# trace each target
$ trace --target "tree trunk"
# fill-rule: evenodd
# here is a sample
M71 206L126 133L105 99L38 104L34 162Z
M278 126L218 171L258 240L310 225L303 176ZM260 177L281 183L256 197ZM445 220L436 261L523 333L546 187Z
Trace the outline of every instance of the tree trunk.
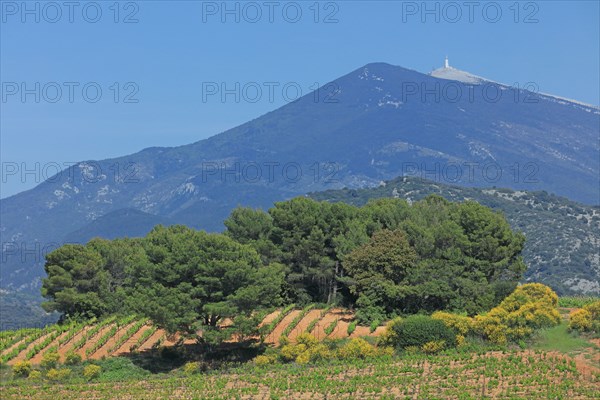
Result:
M336 261L335 266L335 270L333 282L333 301L335 301L337 297L338 285L337 276L338 278L339 268L339 261Z

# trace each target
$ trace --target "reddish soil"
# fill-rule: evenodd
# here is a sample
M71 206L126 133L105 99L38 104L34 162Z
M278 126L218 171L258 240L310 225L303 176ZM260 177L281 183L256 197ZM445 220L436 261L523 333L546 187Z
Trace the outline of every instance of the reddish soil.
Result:
M130 353L130 347L137 343L137 342L146 330L150 329L150 325L145 324L138 331L123 343L112 355L116 356Z
M170 335L165 332L166 337L163 343L163 346L167 347L174 346L179 342L181 336L177 333L173 334L170 334Z
M41 361L44 353L51 347L54 346L59 346L59 340L64 337L68 335L68 332L64 332L60 335L47 346L30 359L31 364L40 364Z
M74 335L74 337L68 342L58 348L58 353L60 357L60 362L64 362L66 357L66 355L72 348L75 343L80 340L85 333L91 329L91 326L86 326Z
M310 310L292 331L287 337L292 341L294 341L298 335L305 332L309 324L316 318L320 318L321 310Z
M373 336L379 336L383 334L384 331L385 333L386 327L384 326L380 326L376 328L376 329L372 335Z
M76 351L83 359L87 359L86 353L87 349L94 347L94 345L98 339L102 337L105 333L111 330L114 325L115 324L107 324L109 325L103 327L94 337L90 338L83 347Z
M49 333L41 337L32 342L14 358L6 363L9 365L11 365L18 361L24 361L27 353L36 345L39 343L43 342L48 336L52 334L53 333Z
M17 347L21 344L29 341L28 336L26 336L11 346L7 348L3 351L2 350L1 355L3 355L7 354Z
M350 311L341 309L332 309L321 319L322 310L312 310L307 313L289 335L290 340L295 340L299 334L305 332L309 324L316 319L320 319L311 333L318 339L325 338L324 330L333 320L338 320L337 326L330 336L332 338L348 338L347 329L352 320L353 315ZM149 324L144 326L111 354L107 353L135 322L132 322L118 331L116 335L112 338L93 354L89 358L96 359L112 355L124 355L130 353L130 347L136 343L146 330L152 328ZM175 346L180 340L181 336L177 334L167 336L164 330L158 329L139 347L137 351L145 351L150 349L163 337L162 346ZM264 340L268 343L279 345L279 338L288 325L300 314L302 310L291 310L275 328ZM60 347L57 338L49 346L58 346L58 351L61 361L64 361L67 353L72 350L73 344L80 340L92 327L88 326L77 332L71 340ZM114 324L109 324L101 329L96 335L88 340L83 347L75 351L84 359L88 358L85 351L92 348L98 339L111 330ZM357 326L351 337L372 336L380 334L385 327L380 327L375 333L370 333L369 328L364 326ZM23 360L28 351L44 340L46 335L32 342L15 358L9 364L13 363L18 360ZM282 310L276 310L266 316L259 326L268 325L279 316ZM32 358L32 363L36 364L40 362L46 348ZM26 342L28 338L25 338L4 351L3 354L10 351L21 343ZM189 345L196 344L196 339L187 339L182 342ZM223 323L230 322L224 319ZM63 333L60 337L68 334Z
M338 325L330 337L334 337L334 335L339 329L339 325L342 319L346 317L345 310L341 309L332 309L320 320L315 327L312 333L317 339L321 340L327 337L324 330L335 320L338 319Z
M351 335L352 336L349 337L354 338L365 336L372 336L375 334L370 332L370 327L357 325L354 331Z
M145 351L151 349L153 345L159 341L159 339L165 335L164 331L160 329L158 329L137 349L140 351Z
M120 327L116 334L109 339L106 343L92 354L90 355L89 359L100 359L104 357L108 357L110 355L109 350L113 348L113 347L126 333L129 328L136 324L136 320L124 326Z
M274 343L275 345L279 345L279 341L280 337L285 329L294 319L297 315L302 312L299 310L293 310L286 315L283 319L275 328L265 339L265 342Z
M266 316L264 320L259 324L259 327L261 327L269 324L280 314L281 310L276 310Z

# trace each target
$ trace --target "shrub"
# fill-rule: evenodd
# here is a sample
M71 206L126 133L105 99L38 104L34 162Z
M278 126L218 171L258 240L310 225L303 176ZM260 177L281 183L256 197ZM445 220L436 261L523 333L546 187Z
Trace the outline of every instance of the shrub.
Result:
M429 316L419 315L414 315L405 319L398 323L391 325L392 332L388 335L389 344L403 349L409 346L416 346L420 347L429 342L436 341L444 341L445 346L455 346L456 342L456 334L441 321L434 319Z
M308 348L316 346L319 342L314 336L308 333L303 333L299 335L298 335L296 339L297 344L304 344Z
M102 368L97 365L92 364L85 366L83 370L83 375L87 380L91 380L96 378L100 375Z
M71 370L67 368L63 368L59 369L52 368L47 372L46 376L49 380L57 382L66 380L71 374Z
M70 351L66 354L65 359L65 364L68 365L77 365L81 363L82 359L82 357L77 353L73 351Z
M600 321L600 301L595 301L595 302L588 304L583 307L586 310L591 313L592 320L595 321Z
M262 366L271 364L275 363L276 359L276 357L272 355L258 355L258 356L254 358L254 363L259 366Z
M281 348L280 354L282 359L287 362L295 360L299 355L307 350L307 346L304 344L287 344Z
M290 339L286 336L281 335L279 339L279 346L282 347L289 344L290 343Z
M431 341L426 343L422 345L421 349L424 353L429 354L434 354L439 352L444 349L445 345L445 341L443 340L439 340L437 341Z
M326 360L333 358L333 353L325 344L319 343L309 349L310 359L311 362Z
M535 302L526 304L517 311L509 315L509 324L512 324L514 320L523 325L527 325L535 329L552 327L560 324L561 320L561 316L556 307L543 302L537 301Z
M330 341L319 342L314 336L305 333L298 336L296 344L288 344L280 349L279 358L284 362L289 362L293 361L299 364L306 364L325 360L329 360L336 357L342 359L364 359L370 357L381 355L391 355L394 349L388 348L377 348L372 345L363 338L355 338L336 349L335 347L340 341ZM256 357L255 363L259 365L269 364L275 362L276 357L266 355Z
M32 369L31 363L27 361L18 361L13 365L12 369L13 373L17 376L28 376Z
M28 379L33 380L40 380L42 376L42 374L40 371L36 370L33 370L29 373L28 378Z
M535 329L550 327L560 324L560 315L557 310L558 298L551 289L541 284L527 284L519 287L498 306L494 308L486 314L476 316L474 322L474 331L496 344L502 345L510 341L518 341L531 335Z
M344 345L338 349L338 357L342 359L363 359L375 356L377 352L376 348L370 344L365 340L361 338L354 338Z
M569 324L568 326L569 330L576 330L584 332L591 330L592 326L592 314L587 310L582 308L582 309L573 310L569 315Z
M402 322L402 318L398 317L391 320L386 324L386 328L383 333L379 337L378 341L381 345L388 346L394 346L397 341L396 331L395 326Z
M548 304L552 308L556 308L558 305L558 297L554 291L549 287L539 283L532 283L519 286L507 297L498 305L509 312L518 310L522 306L528 303L540 302Z
M502 345L506 344L509 327L504 322L508 313L504 309L496 308L486 315L477 315L475 318L475 323L474 325L476 332L496 344Z
M190 375L194 373L199 371L199 366L200 366L199 362L189 362L184 365L183 370L186 375Z
M295 360L296 363L302 365L308 364L311 360L311 356L310 351L304 351L297 356Z
M55 368L57 365L60 358L58 352L54 351L49 351L45 353L44 354L40 363L41 367L46 368Z
M284 362L294 361L299 364L306 364L308 363L332 358L332 352L325 344L321 343L313 336L307 333L303 333L297 336L296 344L287 344L281 348L280 357ZM260 363L268 363L271 361L261 359Z
M472 332L474 322L472 318L465 316L450 313L446 312L439 311L432 314L432 318L442 321L446 326L450 328L458 335L465 336Z

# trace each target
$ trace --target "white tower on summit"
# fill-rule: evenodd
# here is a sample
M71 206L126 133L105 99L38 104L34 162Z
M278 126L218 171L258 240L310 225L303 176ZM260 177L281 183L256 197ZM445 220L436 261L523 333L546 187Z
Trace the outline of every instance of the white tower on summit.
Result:
M448 56L445 57L444 68L449 68L449 65Z

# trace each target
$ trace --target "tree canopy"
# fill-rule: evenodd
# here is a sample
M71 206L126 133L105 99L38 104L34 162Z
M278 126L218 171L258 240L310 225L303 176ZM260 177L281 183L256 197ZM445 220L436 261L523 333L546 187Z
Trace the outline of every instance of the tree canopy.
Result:
M193 333L202 327L215 328L223 319L249 315L258 309L281 304L335 303L358 308L362 320L369 320L422 311L451 310L472 314L491 309L513 290L525 269L520 255L524 242L523 235L512 231L503 216L474 202L452 203L434 195L411 205L400 199L379 199L359 208L342 203L319 202L303 197L277 203L268 212L237 207L225 222L226 229L223 234L211 234L182 226L156 227L144 238L108 240L94 239L85 245L66 245L49 254L45 266L48 276L43 282L42 293L48 300L43 307L72 316L100 316L119 312L138 313L150 317L154 322L170 331Z

